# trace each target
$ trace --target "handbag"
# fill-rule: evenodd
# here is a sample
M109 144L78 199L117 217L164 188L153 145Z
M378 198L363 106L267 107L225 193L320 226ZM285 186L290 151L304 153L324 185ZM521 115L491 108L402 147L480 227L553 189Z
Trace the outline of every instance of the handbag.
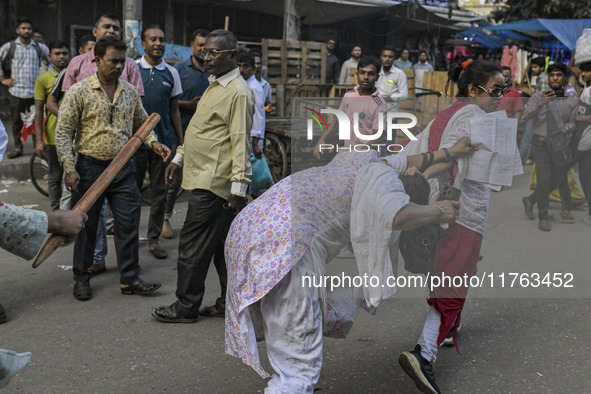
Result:
M438 237L438 224L428 224L412 230L401 231L399 239L399 246L400 252L405 262L405 269L412 273L424 274L426 275L433 272L436 254ZM411 198L411 202L420 205L427 205L429 201L430 187L426 179L421 174L409 175L404 174L400 177L406 192Z
M548 131L547 141L547 147L551 160L559 167L563 167L569 165L572 161L572 151L566 134L560 130L555 129L551 131Z
M547 148L550 158L557 167L565 167L572 163L572 151L567 134L560 129L552 113L549 110L547 118L547 136L546 138Z
M249 193L252 195L259 195L267 189L274 185L274 182L268 165L263 154L261 158L257 158L253 155L250 160L251 161L252 171L251 182L249 186Z
M426 275L433 272L435 261L437 248L438 234L438 224L428 224L421 227L411 230L402 231L399 240L399 246L401 254L405 262L405 270L414 273Z

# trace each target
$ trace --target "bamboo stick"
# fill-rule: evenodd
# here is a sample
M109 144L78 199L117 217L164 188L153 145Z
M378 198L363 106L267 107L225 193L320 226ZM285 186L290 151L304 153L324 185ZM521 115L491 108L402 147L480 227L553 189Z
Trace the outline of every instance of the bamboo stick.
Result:
M126 144L109 165L84 195L72 209L86 213L94 204L106 189L123 167L131 158L160 120L160 116L154 112L142 125ZM60 246L64 244L66 237L61 235L52 234L48 240L44 243L32 266L36 268L42 263Z

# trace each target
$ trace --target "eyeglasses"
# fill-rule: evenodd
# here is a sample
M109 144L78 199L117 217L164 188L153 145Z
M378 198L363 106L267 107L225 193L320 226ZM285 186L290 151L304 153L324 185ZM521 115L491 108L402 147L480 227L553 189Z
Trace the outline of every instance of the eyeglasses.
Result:
M480 85L477 85L477 86L492 97L503 97L506 92L508 88L506 87L500 88L502 87L497 87L490 89L485 88Z
M205 58L209 55L212 57L217 57L217 55L221 53L234 51L234 49L230 49L222 50L210 49L212 50L203 50L200 52L200 56L201 58Z

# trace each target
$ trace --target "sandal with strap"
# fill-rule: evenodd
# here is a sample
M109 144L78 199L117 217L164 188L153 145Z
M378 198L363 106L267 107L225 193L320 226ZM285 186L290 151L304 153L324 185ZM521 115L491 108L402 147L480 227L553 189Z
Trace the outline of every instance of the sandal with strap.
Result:
M142 295L147 295L153 292L161 287L161 284L157 283L149 284L138 278L137 280L130 284L125 287L120 288L122 294L127 295L131 295L135 294Z
M169 306L165 306L155 307L152 311L152 316L157 320L161 322L170 323L194 323L198 321L198 316L192 317L187 317L179 315L174 309L173 305Z

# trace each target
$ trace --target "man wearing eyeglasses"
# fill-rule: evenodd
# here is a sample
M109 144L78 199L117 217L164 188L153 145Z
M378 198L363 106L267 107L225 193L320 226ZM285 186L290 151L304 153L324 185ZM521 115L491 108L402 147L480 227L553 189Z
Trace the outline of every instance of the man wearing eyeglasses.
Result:
M126 144L148 116L142 105L139 94L133 85L120 79L126 60L126 44L114 37L105 37L98 41L94 49L97 73L71 87L66 93L59 114L55 138L59 160L66 174L65 185L72 193L72 206L76 204ZM87 269L92 265L99 217L105 196L109 202L115 219L115 243L120 274L120 287L123 294L147 295L160 287L158 283L147 284L138 277L140 269L138 259L138 231L141 206L139 189L136 182L134 163L129 160L108 186L105 192L88 211L88 220L85 228L77 237L75 242L73 267L75 283L73 294L77 300L89 300L92 295L89 281L91 274ZM166 161L171 153L168 147L159 143L156 135L153 131L144 142ZM76 128L76 151L79 157L74 165L73 147L72 140Z
M220 29L209 33L202 53L206 69L210 74L210 84L197 105L196 111L186 131L184 144L178 147L175 157L166 171L166 179L170 180L179 167L183 166L182 188L190 191L189 204L185 221L180 236L177 266L177 301L170 305L154 308L152 315L156 320L169 323L192 323L197 321L199 314L212 317L224 317L227 275L224 256L224 244L232 219L246 204L245 197L251 174L250 155L250 137L255 109L254 95L237 67L237 40L233 33ZM205 280L212 257L220 279L221 295L216 301L215 305L199 310L203 301Z

